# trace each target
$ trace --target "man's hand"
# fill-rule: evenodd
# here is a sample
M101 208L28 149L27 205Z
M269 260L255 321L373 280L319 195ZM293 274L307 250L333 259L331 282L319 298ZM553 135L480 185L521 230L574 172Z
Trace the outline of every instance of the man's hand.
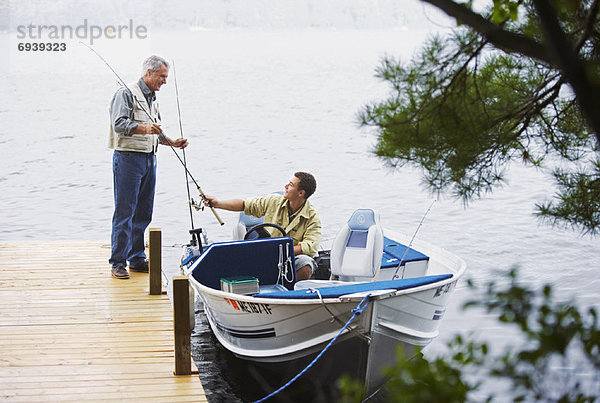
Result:
M171 143L173 147L182 149L188 146L189 143L188 143L187 139L182 138L178 138L177 140L171 141Z
M210 196L204 195L203 200L205 206L210 207L218 207L215 205L219 202L217 200L214 196Z
M162 133L162 129L160 125L155 123L151 123L153 124L146 125L142 124L138 124L130 133L131 134L136 134L151 135L160 134Z
M203 202L207 207L211 207L218 208L230 211L244 211L244 200L239 199L223 200L218 200L217 197L204 195L203 198ZM202 193L200 196L202 197Z
M174 147L174 148L178 148L182 149L188 146L188 142L187 139L177 138L179 139L173 140L169 138L163 134L162 136L159 136L159 143L163 145L170 145Z
M142 125L143 127L144 134L160 134L162 133L162 129L160 125L155 123L150 124L152 125Z

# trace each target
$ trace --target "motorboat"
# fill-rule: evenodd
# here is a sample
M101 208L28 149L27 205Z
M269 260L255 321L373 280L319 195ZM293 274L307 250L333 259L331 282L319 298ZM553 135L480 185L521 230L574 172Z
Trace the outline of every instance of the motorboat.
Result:
M240 239L203 245L198 232L190 245L186 247L181 266L201 302L209 324L218 342L237 357L288 375L314 371L309 377L331 383L344 373L363 381L367 392L374 392L387 380L381 369L394 364L396 351L401 344L408 353L416 346L425 346L435 339L449 300L467 266L462 259L443 249L382 227L379 213L371 209L357 209L334 238L329 248L320 251L317 259L321 278L297 281L294 261L293 240L286 236ZM239 227L246 231L245 238L270 224L249 221L241 212Z

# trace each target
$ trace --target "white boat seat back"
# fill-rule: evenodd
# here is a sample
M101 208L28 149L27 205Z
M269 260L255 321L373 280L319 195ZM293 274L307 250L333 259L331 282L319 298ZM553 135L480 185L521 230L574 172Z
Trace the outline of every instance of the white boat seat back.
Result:
M242 211L239 215L239 219L233 229L233 240L243 240L245 235L248 230L254 226L262 223L264 218L258 218L253 216L247 215ZM254 233L256 237L256 233L254 232Z
M239 215L238 223L234 227L232 236L234 240L243 240L245 235L249 229L256 225L263 223L265 217L255 217L250 215L246 215L242 210ZM251 234L249 239L258 239L258 233L254 232ZM277 191L272 194L279 194L283 195L283 192Z
M359 209L354 212L346 224L336 236L331 249L331 274L339 276L340 281L374 281L381 266L384 240L383 231L379 221L379 215L376 211L369 209Z

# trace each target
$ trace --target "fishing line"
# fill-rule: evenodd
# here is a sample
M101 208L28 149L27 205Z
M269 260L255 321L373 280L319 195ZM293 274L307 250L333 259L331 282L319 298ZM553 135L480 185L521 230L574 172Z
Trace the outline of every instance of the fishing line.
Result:
M216 211L206 197L200 186L189 171L186 165L177 152L167 137L163 133L158 136L159 141L164 140L170 147L184 168L186 173L196 186L200 196L203 201L207 201L210 209L220 225L224 225L224 223L220 218ZM126 88L129 92L133 94L133 93L118 74L111 66L97 51L87 44L81 41L78 43L80 43L88 48L102 60L116 76L122 86ZM141 105L140 101L133 97L137 103L140 109L142 109L151 121L155 121L154 120L147 110Z
M195 228L193 218L193 214L190 191L189 185L187 165L185 149L186 148L182 149L183 158L183 162L185 170L186 186L188 199L188 203L191 225L192 230ZM176 76L175 61L173 60L172 62L174 85L175 86L176 98L178 117L180 133L180 136L183 140L184 136L182 126L182 122L181 115L179 97L178 88Z
M425 213L422 218L407 247L400 261L399 265L398 265L392 278L392 280L398 278L398 274L397 276L398 271L402 265L403 261L411 247L414 240L426 217L431 209L433 205L437 200L438 199L434 199Z

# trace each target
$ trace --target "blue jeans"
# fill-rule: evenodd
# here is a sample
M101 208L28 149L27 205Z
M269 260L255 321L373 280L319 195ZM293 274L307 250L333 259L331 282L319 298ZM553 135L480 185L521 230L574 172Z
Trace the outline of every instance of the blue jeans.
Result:
M111 256L108 262L112 265L126 265L126 260L133 266L140 264L146 259L144 237L144 233L152 218L156 178L156 158L154 154L150 153L119 151L115 150L113 156L114 215L112 219Z

